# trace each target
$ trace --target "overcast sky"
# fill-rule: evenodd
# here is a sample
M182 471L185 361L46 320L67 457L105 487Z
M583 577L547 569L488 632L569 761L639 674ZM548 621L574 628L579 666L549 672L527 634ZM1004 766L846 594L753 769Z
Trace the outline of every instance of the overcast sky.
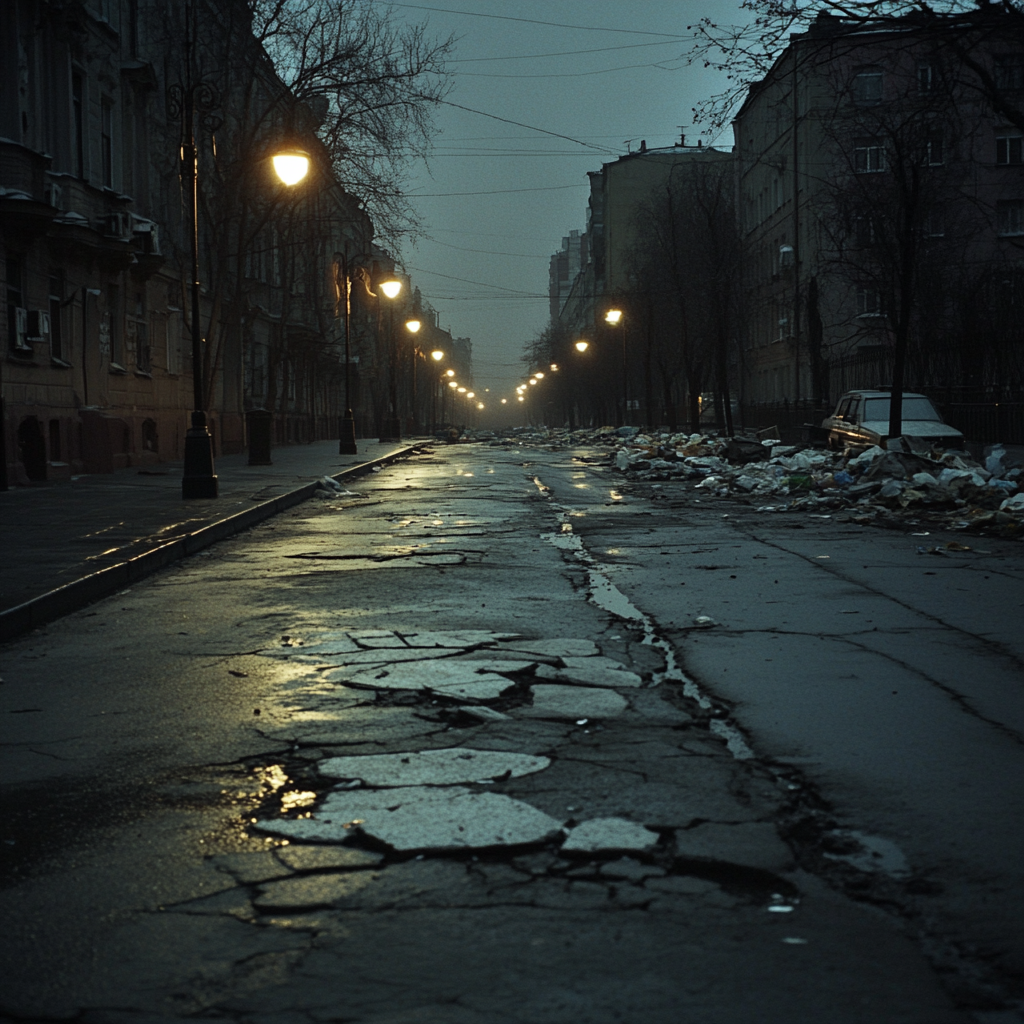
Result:
M692 143L698 132L691 124L694 103L724 88L720 77L680 60L690 44L687 28L703 14L729 24L739 20L738 0L519 0L514 4L489 0L429 0L425 3L394 3L396 16L428 24L435 34L460 37L451 63L456 85L448 100L483 114L445 106L438 111L436 149L430 167L417 173L408 185L428 236L401 253L413 280L440 314L441 326L473 341L476 387L509 394L522 378L521 348L548 322L548 259L571 229L584 229L589 172L646 142L651 147L673 145L683 125ZM553 133L547 134L494 119L502 118ZM717 144L732 147L730 131Z

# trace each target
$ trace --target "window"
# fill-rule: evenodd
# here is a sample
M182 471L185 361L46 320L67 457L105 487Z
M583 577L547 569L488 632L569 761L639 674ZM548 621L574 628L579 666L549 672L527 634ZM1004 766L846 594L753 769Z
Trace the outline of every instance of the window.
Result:
M885 151L882 145L875 140L861 140L856 143L854 150L854 168L856 173L874 173L884 171L886 167Z
M855 103L863 105L873 105L879 103L882 97L882 72L878 69L866 69L857 73L854 77L852 85L852 98Z
M1001 129L996 137L996 164L1001 165L1021 165L1024 161L1024 138L1019 130L1011 129Z
M940 166L944 164L944 142L943 135L941 130L930 130L927 134L925 141L924 152L924 163L929 166Z
M859 215L854 218L853 232L855 245L860 248L865 248L875 244L878 239L878 234L875 219L866 215Z
M926 210L923 220L923 234L927 237L943 237L945 234L945 207L942 203L931 204Z
M169 374L179 375L181 371L181 345L182 323L180 310L175 307L169 307L166 325L166 367Z
M6 260L6 294L8 333L8 345L11 350L25 355L25 349L31 351L31 347L25 339L25 330L19 330L19 321L18 310L24 307L22 284L23 267L22 262L19 258L8 256Z
M60 422L58 419L51 419L48 426L49 440L49 460L52 462L60 462L62 458L62 452Z
M107 285L107 309L106 314L109 321L109 343L111 368L116 371L124 372L123 333L123 312L121 306L121 299L120 286L112 283Z
M53 358L61 360L66 358L63 347L63 335L62 326L63 303L65 287L63 270L56 269L51 272L49 280L50 353Z
M856 298L858 317L872 317L881 315L881 296L877 287L867 284L857 285Z
M102 182L103 186L113 188L113 101L104 96L101 105L101 152Z
M994 76L996 87L1001 91L1011 92L1024 90L1024 54L999 55L995 59Z
M1020 199L1004 201L998 202L996 206L997 222L997 231L1000 236L1017 236L1024 235L1024 200Z
M152 370L149 328L146 311L145 292L135 292L134 303L134 315L130 320L130 325L134 335L135 345L135 366L137 371L141 373L150 373Z
M82 75L78 73L72 73L72 82L73 129L74 133L73 148L74 174L79 178L85 178L85 147L84 143L85 119L85 108L84 81Z
M136 347L136 370L141 373L150 373L152 369L148 325L147 321L141 320L134 323Z
M917 71L918 94L925 94L933 92L937 86L937 71L933 64L919 64Z

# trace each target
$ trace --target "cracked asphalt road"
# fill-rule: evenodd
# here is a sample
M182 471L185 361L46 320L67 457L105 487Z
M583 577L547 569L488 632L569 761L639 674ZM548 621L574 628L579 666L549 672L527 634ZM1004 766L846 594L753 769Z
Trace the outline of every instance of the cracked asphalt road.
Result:
M318 499L6 648L0 700L3 812L1 1013L7 1020L316 1022L848 1022L1012 1021L1022 989L1021 546L987 539L980 551L918 556L914 539L801 516L765 518L734 502L696 500L680 486L622 488L620 476L568 453L459 445L389 468L356 487L361 498Z

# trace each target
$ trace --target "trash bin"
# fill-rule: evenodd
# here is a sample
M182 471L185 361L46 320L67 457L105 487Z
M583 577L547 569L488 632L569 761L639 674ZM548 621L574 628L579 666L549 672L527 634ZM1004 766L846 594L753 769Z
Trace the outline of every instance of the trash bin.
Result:
M271 436L272 414L266 410L251 410L246 413L246 420L249 452L248 465L272 465L271 452Z

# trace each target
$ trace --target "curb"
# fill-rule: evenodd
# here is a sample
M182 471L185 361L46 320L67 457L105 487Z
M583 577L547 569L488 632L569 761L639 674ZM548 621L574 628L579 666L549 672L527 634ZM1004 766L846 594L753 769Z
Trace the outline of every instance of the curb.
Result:
M47 623L80 609L144 578L173 563L243 531L312 497L318 489L315 481L202 527L189 534L42 594L23 603L0 612L0 643L15 639ZM354 478L420 451L428 443L420 442L380 458L348 468L331 476L338 481Z

